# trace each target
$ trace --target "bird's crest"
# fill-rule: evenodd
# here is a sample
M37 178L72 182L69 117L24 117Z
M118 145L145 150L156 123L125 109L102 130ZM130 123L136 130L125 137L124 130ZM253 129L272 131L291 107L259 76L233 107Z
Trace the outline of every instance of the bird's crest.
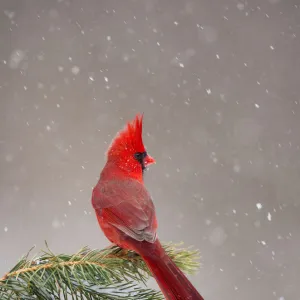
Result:
M110 157L118 156L126 154L133 154L137 152L144 152L145 148L143 142L142 137L143 115L137 114L135 118L130 122L128 122L124 129L117 134L109 148L107 152L107 156Z

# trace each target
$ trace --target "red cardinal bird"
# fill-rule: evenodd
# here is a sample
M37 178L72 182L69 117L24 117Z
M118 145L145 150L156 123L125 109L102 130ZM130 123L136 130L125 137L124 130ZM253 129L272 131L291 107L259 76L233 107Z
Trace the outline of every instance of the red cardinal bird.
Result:
M113 243L123 248L135 251L143 258L156 280L166 299L170 300L181 299L203 300L202 296L196 290L183 273L168 256L162 247L157 237L157 222L155 210L151 197L144 185L143 180L143 174L147 166L156 161L147 153L142 140L142 116L137 115L135 119L131 122L116 136L108 150L107 155L107 161L105 166L101 173L99 181L93 190L92 199L92 204L95 211L100 226L107 238Z

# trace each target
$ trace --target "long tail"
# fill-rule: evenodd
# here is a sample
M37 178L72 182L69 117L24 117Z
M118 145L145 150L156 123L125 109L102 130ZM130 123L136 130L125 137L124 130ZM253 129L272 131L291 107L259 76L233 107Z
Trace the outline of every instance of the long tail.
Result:
M205 300L198 292L186 277L183 273L175 264L166 253L162 247L158 239L157 239L155 243L141 242L135 245L136 250L142 257L151 271L164 295L167 300Z

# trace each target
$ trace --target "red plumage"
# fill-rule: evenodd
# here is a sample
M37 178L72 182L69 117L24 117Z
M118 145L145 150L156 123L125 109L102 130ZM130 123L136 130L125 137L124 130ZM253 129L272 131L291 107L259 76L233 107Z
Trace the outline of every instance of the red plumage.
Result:
M133 250L140 254L153 274L165 297L169 300L183 299L200 300L204 300L197 291L171 259L168 257L157 238L157 221L155 212L155 208L150 195L146 189L143 182L143 172L146 167L156 161L148 155L144 146L142 138L142 126L143 116L137 115L135 119L131 122L116 136L108 150L107 155L107 161L97 184L93 190L92 203L94 209L100 226L107 238L112 242L123 248Z

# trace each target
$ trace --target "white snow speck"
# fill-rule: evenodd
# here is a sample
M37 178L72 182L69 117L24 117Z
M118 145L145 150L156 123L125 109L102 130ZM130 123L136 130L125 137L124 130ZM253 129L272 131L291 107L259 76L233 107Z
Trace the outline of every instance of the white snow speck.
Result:
M129 60L129 56L126 54L123 55L123 60L124 62L128 62Z
M210 95L211 93L211 89L206 89L207 94Z
M11 154L7 154L5 158L6 161L8 162L12 162L13 160L13 155Z
M212 221L210 219L206 219L205 222L205 223L207 226L211 225Z
M176 21L174 21L174 23L177 27L179 23Z
M44 88L44 84L39 82L38 85L38 89L43 89Z
M73 66L71 70L71 71L74 75L78 75L80 71L80 68L77 66Z
M68 201L68 205L71 206L72 205L71 201Z
M91 76L89 76L89 80L93 82L96 80Z
M179 63L179 66L182 68L184 68L184 64L183 63Z
M37 59L40 61L44 61L45 59L45 53L42 52L37 55Z
M107 41L111 41L111 36L108 36L106 37Z
M270 49L273 50L275 49L273 45L270 45Z
M270 212L268 212L267 217L267 218L270 222L272 220L272 216Z
M244 10L245 6L243 3L239 2L237 5L237 8L240 10Z
M232 210L234 214L236 214L236 210L234 209Z
M8 231L8 227L6 225L4 228L4 232L7 232Z
M216 153L214 152L213 151L210 155L210 157L214 163L217 163L218 162L218 158L216 157Z
M46 129L47 131L51 131L51 127L48 125L47 124Z
M258 108L260 107L259 104L255 103L255 107Z
M52 227L56 229L57 229L61 227L61 224L59 220L58 219L54 219L52 222Z
M217 53L216 55L216 58L219 59L220 59L220 57Z
M60 108L60 104L56 104L56 107L59 108Z
M266 244L266 242L262 240L261 243L261 244L265 246Z
M106 77L104 77L105 82L108 82L108 78Z
M13 51L10 57L9 66L12 69L17 69L22 60L25 58L25 52L19 49Z
M256 206L258 210L261 210L262 208L262 204L260 203L256 203Z
M223 245L226 240L228 236L225 231L222 227L216 227L211 233L209 237L210 242L215 246L219 246Z
M15 16L15 12L7 10L4 10L4 14L10 19L13 19Z
M241 169L240 165L236 164L235 164L233 168L233 169L235 173L239 173Z

